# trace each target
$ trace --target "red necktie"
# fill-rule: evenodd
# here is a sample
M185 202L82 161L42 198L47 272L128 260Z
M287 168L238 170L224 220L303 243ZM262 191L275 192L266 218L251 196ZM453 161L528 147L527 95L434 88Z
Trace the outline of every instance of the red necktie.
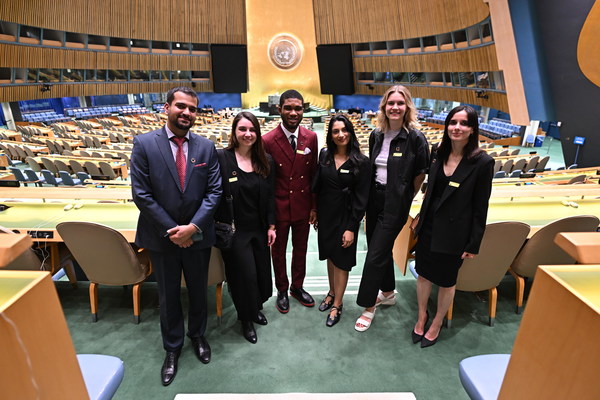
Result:
M185 154L183 148L183 144L187 141L187 137L181 137L173 136L172 139L177 145L178 147L175 160L176 162L176 166L182 191L183 191L184 187L186 171L186 163Z

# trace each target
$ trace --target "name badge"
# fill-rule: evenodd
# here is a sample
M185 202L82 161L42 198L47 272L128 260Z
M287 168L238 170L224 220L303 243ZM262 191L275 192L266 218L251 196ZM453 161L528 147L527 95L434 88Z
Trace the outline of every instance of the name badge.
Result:
M232 183L230 182L235 182L239 179L236 177L231 177L233 178L229 178L229 182Z
M297 155L298 154L302 154L303 155L305 154L305 150L296 150Z
M340 169L340 173L348 173L351 171L344 169Z
M397 157L402 157L403 153L399 152L396 152L392 154L394 155L392 156Z
M450 186L458 188L460 185L460 184L456 182L450 181L449 183L449 187Z

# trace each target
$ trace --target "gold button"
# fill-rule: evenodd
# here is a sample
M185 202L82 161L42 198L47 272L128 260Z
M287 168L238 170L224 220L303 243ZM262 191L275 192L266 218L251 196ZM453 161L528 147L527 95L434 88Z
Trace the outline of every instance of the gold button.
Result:
M290 193L293 193L292 189L291 191L290 189Z
M294 178L291 177L288 179L292 180Z
M279 167L282 167L282 164L280 162Z
M305 190L301 190L302 194L304 191Z
M303 176L299 177L302 179L303 179Z

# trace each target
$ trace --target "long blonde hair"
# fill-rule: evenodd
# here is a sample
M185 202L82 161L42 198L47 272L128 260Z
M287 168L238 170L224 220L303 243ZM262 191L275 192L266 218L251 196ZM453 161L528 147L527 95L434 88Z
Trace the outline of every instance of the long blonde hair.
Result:
M396 85L391 87L384 93L379 105L379 112L377 116L376 125L379 129L385 132L390 130L389 118L386 116L385 109L387 102L392 93L398 93L404 96L406 104L406 110L403 122L403 127L408 128L417 128L419 125L417 121L417 114L415 105L414 105L410 91L404 86L400 85Z

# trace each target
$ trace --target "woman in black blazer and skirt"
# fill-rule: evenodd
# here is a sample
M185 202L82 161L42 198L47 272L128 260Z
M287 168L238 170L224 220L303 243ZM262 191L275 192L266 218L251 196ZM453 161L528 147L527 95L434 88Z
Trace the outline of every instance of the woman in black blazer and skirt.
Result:
M339 320L342 313L343 297L347 284L350 270L356 265L357 235L360 223L363 218L368 201L371 175L371 166L368 158L362 154L351 121L343 115L336 115L330 120L326 138L327 148L322 149L319 158L318 170L313 183L313 191L317 193L318 203L318 234L319 260L326 260L329 282L329 292L318 307L320 311L329 311L325 324L332 328Z
M395 305L395 278L392 251L395 239L407 221L411 204L425 177L429 164L429 147L423 134L417 130L417 113L410 93L404 86L392 86L384 94L380 102L376 128L371 134L369 140L369 155L373 168L370 195L366 213L366 229L368 248L356 304L366 308L355 324L356 331L364 331L370 327L377 305Z
M415 230L418 237L416 249L416 269L419 275L417 282L418 320L412 332L413 343L421 342L421 347L427 347L436 343L444 318L454 298L458 270L465 259L473 258L478 252L485 229L489 200L492 184L494 159L479 149L479 137L478 116L475 110L469 106L459 106L450 111L445 121L444 135L434 157L429 171L428 188L421 208L419 220ZM439 285L437 306L437 310L430 326L426 329L428 317L427 304L433 284Z
M226 275L231 294L239 319L242 324L242 333L249 342L256 343L257 337L253 322L263 325L267 325L267 320L261 311L263 303L272 295L271 259L269 248L276 240L275 223L274 182L275 172L273 162L265 152L262 141L259 122L253 114L248 112L240 112L234 119L228 147L218 151L224 194L214 219L223 222L231 222L225 194L230 193L233 199L233 208L236 230L231 248L222 251Z

